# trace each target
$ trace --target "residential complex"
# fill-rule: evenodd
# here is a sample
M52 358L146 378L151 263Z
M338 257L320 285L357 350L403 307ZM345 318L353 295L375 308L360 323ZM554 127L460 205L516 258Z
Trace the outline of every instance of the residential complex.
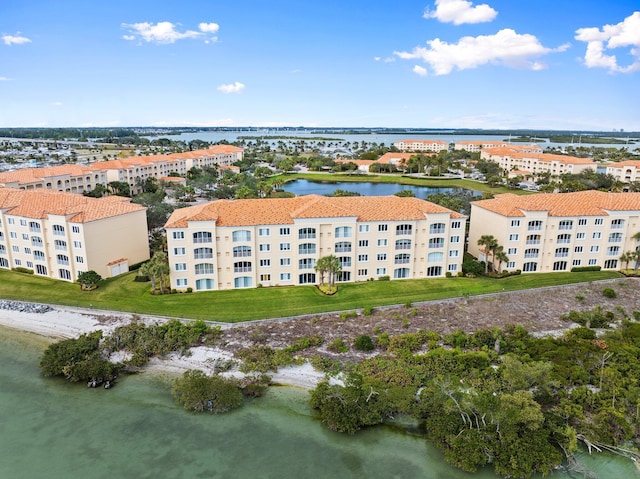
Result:
M149 259L148 236L145 207L130 203L129 199L116 196L101 198L89 198L82 195L53 191L0 188L0 268L27 268L37 275L74 282L80 272L94 270L103 277L111 277L128 271L130 266Z
M568 173L577 174L589 169L596 171L598 165L591 159L574 157L562 155L541 153L535 144L533 148L520 147L516 148L512 146L495 148L482 149L480 158L498 163L501 168L508 172L516 171L525 176L531 176L542 173L549 173L553 175L560 175Z
M417 152L426 151L432 152L447 151L449 148L449 143L445 141L439 140L402 140L394 143L394 145L396 148L402 151L413 151Z
M626 183L636 182L640 181L640 160L629 160L607 165L606 170L606 174L610 174L617 180Z
M510 145L509 143L498 141L480 140L475 141L460 141L455 143L454 148L456 150L465 150L469 152L479 152L483 149L492 148L505 147Z
M520 270L524 273L535 272L570 271L572 267L598 266L606 270L620 269L619 259L623 252L636 250L640 245L632 236L640 232L640 193L611 193L592 190L572 193L555 193L520 196L513 194L501 194L492 199L473 202L471 206L468 252L484 261L487 255L477 241L484 235L493 235L504 250L510 260L501 266L508 271Z
M192 168L201 168L209 166L218 166L226 169L243 158L243 148L227 145L216 145L206 149L166 155L138 156L93 163L87 166L69 165L41 168L25 168L0 174L0 186L4 186L23 189L46 189L76 193L82 193L92 190L99 184L105 186L110 182L120 181L129 184L132 195L142 191L142 183L148 178L160 179L174 173L184 174Z
M221 290L259 286L318 284L321 278L314 268L318 259L330 255L338 257L342 268L337 281L364 281L387 276L391 279L439 277L460 272L464 249L465 216L429 202L415 198L385 197L329 197L311 195L292 198L249 200L223 200L176 210L166 224L171 287L180 290Z
M338 159L334 161L337 163L353 163L357 165L359 172L365 173L369 173L371 165L391 165L400 170L404 169L407 163L415 153L387 152L376 160L366 160ZM433 152L428 154L433 155Z

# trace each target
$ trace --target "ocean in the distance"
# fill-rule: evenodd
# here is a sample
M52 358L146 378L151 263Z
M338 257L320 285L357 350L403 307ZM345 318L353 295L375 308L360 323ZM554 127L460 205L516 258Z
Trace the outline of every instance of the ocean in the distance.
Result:
M0 479L133 478L137 479L182 478L365 478L484 479L497 477L488 470L474 475L464 473L445 464L439 452L420 437L390 426L376 427L351 436L331 432L313 418L307 404L307 392L293 388L271 388L265 397L248 402L240 409L225 415L196 415L186 412L174 404L166 377L147 373L126 377L112 390L96 389L40 376L38 362L47 341L37 336L0 327ZM588 465L602 479L637 478L638 471L630 462L611 456L588 459ZM555 479L573 477L559 472L549 476Z

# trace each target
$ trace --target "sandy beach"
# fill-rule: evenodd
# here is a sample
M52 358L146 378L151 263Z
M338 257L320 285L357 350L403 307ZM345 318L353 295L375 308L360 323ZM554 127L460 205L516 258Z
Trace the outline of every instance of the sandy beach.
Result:
M131 319L131 314L118 312L106 312L53 306L51 311L39 313L0 309L0 326L31 333L57 340L77 337L84 333L101 330L107 335L117 327L128 323ZM144 370L178 375L189 369L198 369L213 375L216 362L233 360L233 354L218 347L199 347L191 348L188 355L182 356L176 353L160 358L153 358ZM311 389L324 378L323 374L316 371L309 363L299 366L281 367L277 373L270 373L274 384ZM166 321L165 317L141 316L141 320L148 324ZM222 374L239 377L243 375L236 368ZM114 360L122 359L114 356Z

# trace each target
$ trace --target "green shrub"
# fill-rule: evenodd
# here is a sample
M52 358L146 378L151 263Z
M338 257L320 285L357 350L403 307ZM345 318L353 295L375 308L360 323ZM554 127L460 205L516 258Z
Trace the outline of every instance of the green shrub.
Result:
M390 337L388 333L385 332L378 335L377 340L377 345L382 349L387 349L389 345L390 341Z
M451 278L452 277L452 273L449 271L448 270L445 274L445 275L447 278Z
M35 272L31 269L26 268L22 267L16 267L11 269L13 271L26 274L32 274Z
M368 306L363 309L362 314L365 316L369 316L373 314L373 307L369 306Z
M345 311L341 313L340 314L340 319L341 321L345 321L349 318L352 318L357 317L357 313L354 311Z
M189 370L184 373L182 377L175 380L173 389L173 393L176 401L186 409L198 412L208 411L212 413L219 413L228 411L241 406L243 402L243 395L236 380L224 378L216 375L212 376L206 376L202 371L196 370Z
M571 268L571 272L583 272L596 271L600 271L602 267L598 266L584 266L582 267L575 267Z
M390 281L390 276L386 275L384 276L382 276L378 277L378 280L381 281Z
M337 353L343 353L348 352L349 348L349 346L340 338L336 338L331 342L327 348L330 351Z
M371 351L375 348L374 344L370 336L366 335L360 335L355 341L354 345L357 350L366 352Z
M324 342L324 338L318 335L311 335L313 336L303 337L296 340L289 346L285 349L290 352L296 352L313 347L321 346Z
M611 288L605 288L602 292L603 296L607 297L605 298L613 299L617 297L616 291Z

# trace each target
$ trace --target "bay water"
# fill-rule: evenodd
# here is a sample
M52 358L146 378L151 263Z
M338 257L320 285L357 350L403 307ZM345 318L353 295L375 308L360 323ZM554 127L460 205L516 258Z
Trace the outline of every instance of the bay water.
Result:
M297 388L272 387L264 397L246 402L242 408L223 415L196 415L185 411L174 403L170 391L171 377L158 373L145 373L121 378L115 388L109 390L88 388L83 384L70 384L61 379L41 377L38 367L40 356L50 341L36 335L0 327L0 479L30 478L137 478L366 478L485 479L497 477L489 470L467 475L443 462L441 453L427 442L411 424L374 427L351 436L330 432L314 418L307 404L308 392ZM582 456L585 465L602 479L639 477L637 470L629 461L608 455L594 457ZM559 471L549 476L555 479L577 477Z

